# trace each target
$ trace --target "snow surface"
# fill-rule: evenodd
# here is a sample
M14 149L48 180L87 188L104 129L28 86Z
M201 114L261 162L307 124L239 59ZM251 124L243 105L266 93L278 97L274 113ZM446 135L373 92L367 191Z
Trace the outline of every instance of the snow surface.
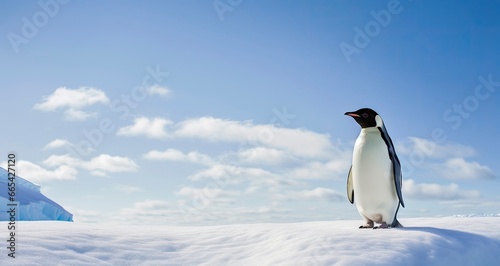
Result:
M219 226L203 226L197 227L96 224L56 222L19 222L18 227L15 259L7 257L8 250L1 248L4 252L2 262L11 265L335 265L500 265L500 217L464 218L448 217L446 218L422 218L400 219L405 228L397 229L358 229L361 220L355 220L290 223L250 224ZM0 226L0 232L6 239L7 233Z
M42 194L40 191L40 186L30 182L16 175L15 180L15 199L18 203L17 210L17 215L16 219L22 221L56 220L65 221L72 221L72 214L67 211L62 207ZM7 203L11 203L9 200L8 190L7 190L9 181L8 178L8 172L4 169L0 167L0 221L6 221L10 218L7 212Z

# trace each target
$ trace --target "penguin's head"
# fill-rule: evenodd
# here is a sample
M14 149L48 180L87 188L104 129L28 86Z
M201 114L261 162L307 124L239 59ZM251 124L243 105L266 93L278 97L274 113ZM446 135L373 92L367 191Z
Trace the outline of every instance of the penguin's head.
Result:
M344 114L353 117L358 124L363 128L374 127L382 127L383 123L381 118L376 111L373 110L369 108L363 108L353 112L347 112Z

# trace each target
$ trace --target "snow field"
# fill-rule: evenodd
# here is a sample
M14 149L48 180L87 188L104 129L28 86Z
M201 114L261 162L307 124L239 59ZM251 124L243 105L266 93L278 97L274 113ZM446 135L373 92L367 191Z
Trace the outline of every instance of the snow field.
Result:
M36 222L19 222L16 247L16 259L8 258L6 249L2 248L5 258L1 261L10 265L500 265L500 218L489 217L473 218L418 218L400 219L405 228L399 229L357 229L362 221L354 220L290 223L247 224L220 226L168 226L93 224L50 221ZM6 236L6 229L1 231Z

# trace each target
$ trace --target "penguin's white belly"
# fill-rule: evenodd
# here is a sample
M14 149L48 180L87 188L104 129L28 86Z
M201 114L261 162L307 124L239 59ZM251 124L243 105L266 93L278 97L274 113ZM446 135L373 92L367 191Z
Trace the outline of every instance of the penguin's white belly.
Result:
M362 216L378 223L384 222L389 223L393 221L398 205L398 201L392 171L392 163L388 154L388 149L377 128L367 128L362 130L355 144L353 155L353 163L351 171L352 177L355 201L358 211Z

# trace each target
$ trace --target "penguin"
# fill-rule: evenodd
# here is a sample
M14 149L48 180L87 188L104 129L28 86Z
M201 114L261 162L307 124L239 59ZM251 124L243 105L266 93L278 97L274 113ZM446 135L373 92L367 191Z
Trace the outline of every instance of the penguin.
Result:
M355 142L353 153L352 164L348 174L347 183L347 197L351 204L355 203L359 213L366 222L358 228L386 228L403 227L396 218L400 205L405 207L401 191L402 187L402 179L401 166L392 141L388 133L381 117L378 113L369 108L363 108L353 112L346 112L345 115L352 117L361 127L361 131ZM374 223L381 224L376 227Z

